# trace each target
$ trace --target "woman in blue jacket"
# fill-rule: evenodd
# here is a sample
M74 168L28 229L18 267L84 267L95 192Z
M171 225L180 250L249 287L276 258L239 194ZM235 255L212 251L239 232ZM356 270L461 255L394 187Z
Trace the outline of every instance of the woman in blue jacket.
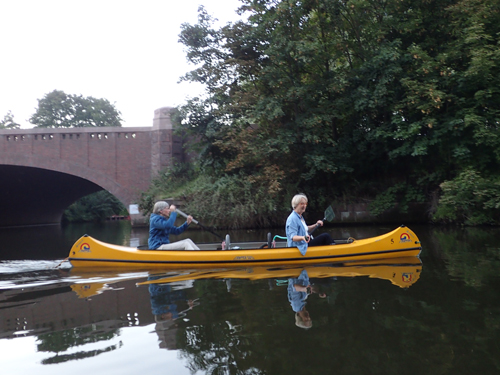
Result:
M184 250L200 250L191 239L186 239L171 243L169 239L169 234L178 235L185 231L192 221L192 216L188 216L186 222L179 227L175 227L174 225L177 215L175 205L168 205L168 203L164 201L160 201L155 203L150 219L150 225L148 245L149 249L156 250L154 249L163 250L171 249Z
M319 220L314 224L308 226L302 216L307 207L308 201L307 197L303 194L297 194L292 199L291 204L293 209L286 222L287 247L297 247L302 255L305 255L307 250L308 246L318 246L334 244L334 241L328 233L323 233L314 238L308 234L317 226L323 226L323 221Z

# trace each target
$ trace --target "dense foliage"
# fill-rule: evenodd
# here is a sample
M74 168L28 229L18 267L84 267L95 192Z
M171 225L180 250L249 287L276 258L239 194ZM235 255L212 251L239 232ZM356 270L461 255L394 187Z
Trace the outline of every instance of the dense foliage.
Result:
M441 192L440 185L459 176L464 170L473 169L492 181L498 181L500 158L500 70L499 61L500 3L495 0L305 0L241 0L240 12L248 18L215 30L213 18L201 7L198 21L195 25L183 24L180 40L185 46L188 60L197 66L183 78L206 85L206 97L193 99L178 109L183 129L199 140L200 174L214 178L229 176L243 186L251 185L255 201L260 188L266 191L266 197L274 202L269 209L283 209L292 194L301 191L314 195L311 204L319 196L331 200L371 200L374 214L400 203L403 210L411 202L429 202ZM452 219L442 212L441 218Z
M469 169L464 171L453 180L444 182L441 186L443 191L443 195L435 216L438 219L455 222L462 222L467 225L500 224L500 178L496 176L496 181L491 177L487 179L482 177L476 170Z
M80 95L69 95L59 90L54 90L38 100L38 107L35 112L29 120L35 127L48 128L73 127L92 127L115 126L121 126L120 112L106 99L98 99L91 97L84 97Z
M63 217L63 222L98 222L103 221L107 218L114 215L128 215L128 211L118 199L105 190L102 190L84 197L75 202L65 210Z

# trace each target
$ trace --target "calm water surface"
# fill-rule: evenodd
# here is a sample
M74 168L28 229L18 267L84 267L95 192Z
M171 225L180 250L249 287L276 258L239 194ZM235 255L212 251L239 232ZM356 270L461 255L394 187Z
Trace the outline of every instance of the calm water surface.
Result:
M0 361L2 374L194 374L400 374L404 373L437 374L498 374L500 370L500 249L500 230L496 228L465 229L412 226L424 246L420 259L401 259L395 262L382 261L373 264L309 266L305 268L220 270L201 273L187 270L172 272L140 270L112 270L89 272L72 270L66 262L56 268L67 255L73 242L85 233L107 242L135 246L147 243L147 229L131 229L128 222L50 227L0 229ZM305 299L291 291L290 298L300 304L304 304L312 326L308 329L299 327L289 299L288 283L300 284L307 276L316 289ZM326 228L334 238L368 237L391 231L395 226L335 227ZM265 240L267 231L230 231L232 240ZM211 233L191 231L185 234L197 242L217 240ZM278 229L272 233L283 235Z

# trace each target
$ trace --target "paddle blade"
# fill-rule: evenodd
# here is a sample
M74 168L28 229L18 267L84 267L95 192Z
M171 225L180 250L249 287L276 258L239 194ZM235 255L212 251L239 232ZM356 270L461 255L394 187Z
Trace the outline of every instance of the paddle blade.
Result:
M329 206L325 211L325 220L330 221L331 221L335 218L335 214L332 207L333 206Z

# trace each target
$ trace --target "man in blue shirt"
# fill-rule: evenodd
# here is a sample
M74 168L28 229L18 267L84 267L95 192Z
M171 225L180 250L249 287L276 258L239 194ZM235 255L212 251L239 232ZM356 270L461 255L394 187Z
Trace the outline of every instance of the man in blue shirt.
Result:
M168 205L168 203L164 201L160 201L155 203L150 219L150 226L148 244L149 249L156 250L167 250L171 249L180 250L200 250L191 239L186 239L172 243L170 243L169 236L171 234L177 235L184 232L192 221L193 217L189 215L185 223L179 227L174 226L177 215L175 205Z

